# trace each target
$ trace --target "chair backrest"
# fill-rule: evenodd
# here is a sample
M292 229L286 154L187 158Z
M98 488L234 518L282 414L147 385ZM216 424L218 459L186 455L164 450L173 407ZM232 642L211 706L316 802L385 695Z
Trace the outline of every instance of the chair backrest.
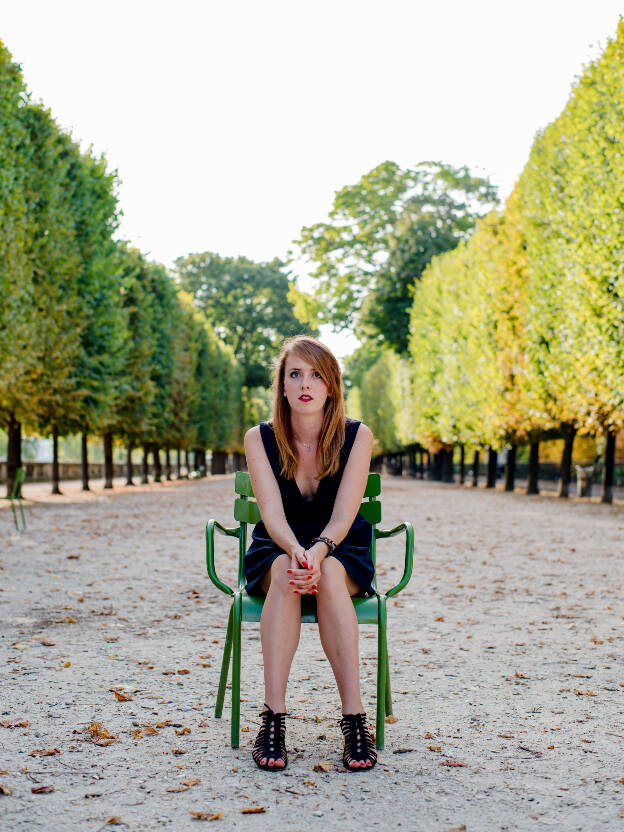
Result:
M235 491L238 496L235 501L234 510L234 518L241 523L257 523L261 521L260 511L257 502L253 499L254 495L249 474L242 471L237 471L235 481ZM381 482L379 473L369 473L367 485L363 496L369 499L360 505L359 513L374 527L381 521L381 502L378 498L381 491Z

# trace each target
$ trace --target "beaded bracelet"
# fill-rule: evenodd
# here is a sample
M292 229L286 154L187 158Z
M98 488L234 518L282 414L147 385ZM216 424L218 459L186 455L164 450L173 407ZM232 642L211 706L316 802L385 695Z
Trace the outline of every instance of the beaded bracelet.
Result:
M312 545L317 542L321 542L328 546L328 554L332 554L336 547L336 543L330 539L326 537L317 537L312 540Z

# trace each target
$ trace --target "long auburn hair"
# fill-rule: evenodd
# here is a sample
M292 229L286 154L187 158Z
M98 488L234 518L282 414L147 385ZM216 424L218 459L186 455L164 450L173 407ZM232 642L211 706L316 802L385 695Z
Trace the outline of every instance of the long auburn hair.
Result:
M291 409L284 392L284 384L286 361L291 354L295 354L312 366L320 375L328 389L317 453L320 463L320 478L335 474L339 468L340 452L345 440L345 413L343 395L342 374L337 360L329 348L313 337L301 335L286 339L277 360L273 383L274 398L273 427L280 455L281 465L281 474L287 479L294 479L297 468L297 454L291 424Z

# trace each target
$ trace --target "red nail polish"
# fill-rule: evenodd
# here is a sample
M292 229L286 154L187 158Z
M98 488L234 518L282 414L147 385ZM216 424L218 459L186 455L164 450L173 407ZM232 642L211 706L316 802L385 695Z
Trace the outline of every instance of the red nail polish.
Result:
M291 585L294 585L294 581L290 580L292 581L289 581L290 586Z
M288 569L287 572L288 574L292 574L293 569L292 571L292 569Z
M317 588L317 585L312 585L312 588L315 589Z

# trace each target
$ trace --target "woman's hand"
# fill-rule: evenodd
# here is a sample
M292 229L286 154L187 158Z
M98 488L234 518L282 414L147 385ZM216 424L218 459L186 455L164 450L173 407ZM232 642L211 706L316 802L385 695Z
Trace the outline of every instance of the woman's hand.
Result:
M297 565L293 566L291 563L290 578L293 590L301 594L317 594L318 588L321 575L320 566L327 554L327 548L325 544L321 543L317 543L307 550L303 550L303 555L297 558Z
M307 551L301 546L296 546L291 551L291 564L287 572L289 576L289 582L292 586L292 591L297 594L306 594L310 584L309 578L310 572L308 566Z

